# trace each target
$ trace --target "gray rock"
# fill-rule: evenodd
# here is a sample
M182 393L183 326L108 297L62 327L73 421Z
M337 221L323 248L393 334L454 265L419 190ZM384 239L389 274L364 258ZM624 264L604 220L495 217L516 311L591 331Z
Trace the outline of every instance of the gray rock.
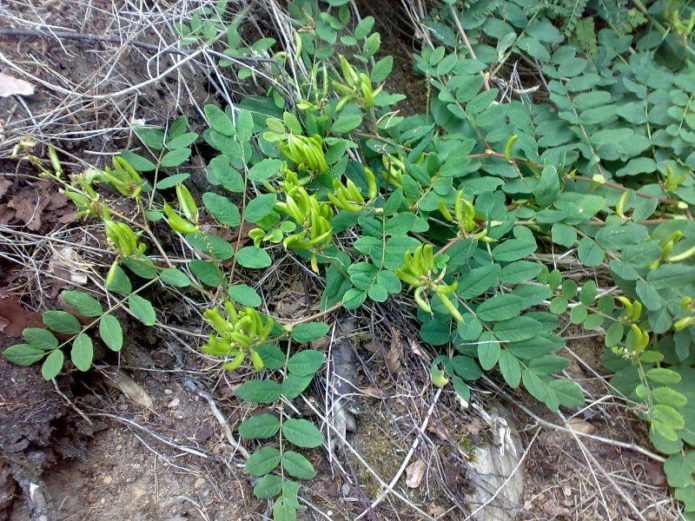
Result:
M474 490L467 498L472 516L476 521L509 521L515 519L523 504L523 496L524 484L523 469L519 464L522 452L520 441L510 415L503 407L498 405L484 412L480 407L475 407L485 422L489 425L494 437L492 443L475 448L475 456L470 464L469 477Z

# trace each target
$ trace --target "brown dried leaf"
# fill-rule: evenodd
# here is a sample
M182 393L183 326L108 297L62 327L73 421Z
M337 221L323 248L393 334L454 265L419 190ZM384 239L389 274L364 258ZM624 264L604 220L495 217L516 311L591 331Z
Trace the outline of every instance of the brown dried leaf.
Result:
M586 434L590 434L595 430L594 426L586 421L579 418L572 418L567 421L568 425L573 431Z
M406 467L405 473L407 477L406 481L406 485L410 488L418 488L420 485L424 476L426 470L426 466L425 462L421 460L417 460Z
M378 345L375 340L370 340L362 345L368 352L372 353L376 353L378 349Z
M429 361L429 358L425 352L423 351L415 340L411 338L409 343L412 351L415 355L419 357L428 361Z
M7 179L0 179L0 200L5 195L9 188L13 183L11 180Z
M390 347L386 359L386 364L389 372L395 375L401 371L402 367L401 361L403 354L403 346L399 330L393 329L392 332L392 337Z
M113 369L103 371L106 383L110 386L122 392L128 399L141 406L149 409L153 409L153 401L146 391L129 376L120 370Z
M370 385L362 389L362 392L370 397L374 398L381 399L385 397L385 395L384 391L374 386Z
M34 327L42 325L41 314L25 309L15 297L11 296L4 297L0 294L0 331L4 336L13 337L20 337L25 327Z
M7 74L0 72L0 97L8 97L14 95L30 96L34 94L34 86L30 83L24 80L16 78Z

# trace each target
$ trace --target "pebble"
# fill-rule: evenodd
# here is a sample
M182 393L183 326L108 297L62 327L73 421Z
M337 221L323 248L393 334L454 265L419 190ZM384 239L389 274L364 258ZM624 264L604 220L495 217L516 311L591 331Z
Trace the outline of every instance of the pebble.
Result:
M180 399L177 397L176 397L168 403L167 407L171 409L176 408L180 403Z
M205 479L201 477L197 479L196 480L194 483L194 488L197 489L201 488L205 483Z
M165 389L164 392L164 394L168 395L172 395L173 393L174 392L170 389Z
M113 480L114 479L110 476L105 476L103 479L103 483L107 485L111 484Z

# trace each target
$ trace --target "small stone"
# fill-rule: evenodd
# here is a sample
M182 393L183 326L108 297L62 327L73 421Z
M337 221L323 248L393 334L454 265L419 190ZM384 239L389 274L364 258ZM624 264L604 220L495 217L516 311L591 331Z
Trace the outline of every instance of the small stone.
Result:
M173 393L174 392L170 389L165 389L164 392L164 394L168 395L172 395Z
M197 489L201 488L205 483L205 479L201 477L197 479L196 480L194 483L194 488Z
M128 405L126 404L119 404L118 407L118 409L122 411L126 411L128 409Z
M107 485L111 484L113 480L114 479L110 476L105 476L103 479L103 483Z
M180 403L180 399L177 397L172 400L167 405L168 408L173 409L177 407Z

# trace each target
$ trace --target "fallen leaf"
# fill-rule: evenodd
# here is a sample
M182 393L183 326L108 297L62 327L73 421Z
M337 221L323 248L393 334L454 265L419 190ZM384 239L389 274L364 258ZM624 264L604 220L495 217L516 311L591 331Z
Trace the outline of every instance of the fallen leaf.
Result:
M418 460L414 462L407 466L405 471L407 477L406 481L406 485L410 488L418 488L420 485L424 476L426 469L426 465L424 461L418 459Z
M367 342L362 345L368 352L372 353L376 353L378 349L378 347L377 343L373 340Z
M429 361L429 358L425 352L423 351L415 340L411 338L410 341L410 347L412 352L417 356L424 359Z
M34 86L30 83L24 80L16 78L7 74L0 72L0 97L8 97L14 95L30 96L34 94Z
M432 504L428 509L428 513L433 517L437 518L441 517L446 513L445 509L441 506L436 504Z
M4 179L0 180L0 200L5 195L9 188L13 183L11 180L7 179Z
M0 297L0 331L4 336L13 337L20 337L25 327L34 327L42 325L41 314L26 309L21 304L17 298L13 296Z
M651 485L656 486L662 486L666 484L667 480L663 470L663 466L660 462L653 461L646 464L646 472L647 480Z
M586 421L579 418L572 418L567 421L568 425L573 431L585 434L590 434L595 430L594 426Z
M57 278L56 285L60 286L59 281L69 281L79 285L87 285L88 279L86 272L88 268L73 248L67 246L54 251L54 253L49 263L48 272L53 274Z
M149 409L153 409L153 402L151 398L145 390L129 376L120 370L110 368L101 372L105 375L105 380L108 385L120 391L129 399L135 403Z
M397 374L401 371L402 367L401 361L403 354L403 345L401 339L400 332L394 328L392 331L392 337L390 347L386 359L386 364L390 373Z
M370 385L361 390L363 393L370 397L375 398L381 399L385 397L385 395L384 391L374 386Z

